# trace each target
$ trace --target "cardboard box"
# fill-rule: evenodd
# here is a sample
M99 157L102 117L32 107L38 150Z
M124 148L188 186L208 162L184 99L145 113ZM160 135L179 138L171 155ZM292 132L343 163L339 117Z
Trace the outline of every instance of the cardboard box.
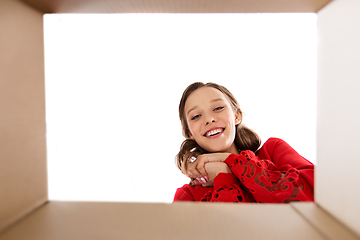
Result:
M326 0L255 0L251 1L189 0L180 1L110 0L97 1L85 0L0 0L0 239L191 239L196 238L217 239L221 238L264 239L360 239L360 208L358 204L360 197L359 182L360 154L357 150L357 139L360 134L359 117L359 107L360 74L358 70L360 51L359 17L360 3L356 0L337 0L330 2ZM315 177L315 203L268 204L196 203L156 204L152 203L111 203L67 202L48 201L47 192L45 102L44 79L43 13L70 13L146 12L318 12L319 49L318 54L318 92L317 163Z

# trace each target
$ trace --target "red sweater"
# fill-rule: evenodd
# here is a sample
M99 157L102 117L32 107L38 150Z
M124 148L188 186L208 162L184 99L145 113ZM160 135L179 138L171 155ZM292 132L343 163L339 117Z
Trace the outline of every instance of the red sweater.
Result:
M276 138L269 138L255 155L251 150L241 151L239 155L235 154L231 154L225 161L231 169L232 173L220 173L214 178L214 187L192 186L186 184L182 187L177 189L175 194L174 201L194 201L229 202L286 203L292 201L314 201L314 165L310 162L301 156L289 145L283 140Z

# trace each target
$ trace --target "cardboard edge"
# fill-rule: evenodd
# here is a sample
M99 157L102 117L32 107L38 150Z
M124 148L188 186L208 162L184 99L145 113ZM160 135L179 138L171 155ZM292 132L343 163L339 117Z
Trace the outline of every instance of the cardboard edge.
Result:
M253 203L249 204L186 202L172 204L166 203L147 203L121 202L83 202L49 201L37 209L0 235L0 239L4 240L17 239L67 239L71 238L78 239L87 239L96 235L106 239L188 239L194 237L194 225L189 224L189 214L195 214L195 222L199 222L198 231L208 239L221 239L218 237L232 238L240 233L243 239L292 239L327 239L312 226L312 225L301 216L289 204L261 204ZM180 235L173 237L179 226L183 227ZM253 231L258 226L264 231ZM160 217L158 221L152 221L155 216ZM281 224L277 224L283 219L289 220ZM170 220L169 217L175 215L179 217ZM142 231L138 232L138 227L142 225ZM224 228L230 228L223 233ZM289 227L283 230L284 225ZM255 224L260 222L260 225Z
M335 240L342 239L353 240L360 239L360 236L358 236L346 226L337 220L337 219L322 208L318 204L310 202L303 202L299 203L293 202L295 203L290 203L291 207L302 217L311 225L322 235L327 239Z
M45 203L48 199L46 137L44 73L43 14L19 0L0 0L0 25L1 30L0 43L1 60L0 65L1 70L0 75L2 87L0 91L1 98L0 111L1 118L0 155L0 180L1 184L0 191L0 233Z
M29 7L35 11L36 11L42 14L48 13L52 13L51 10L41 5L24 0L16 0L18 1Z
M233 6L237 5L238 7L224 7L225 5L220 1L215 0L207 1L205 6L203 1L198 2L190 1L181 2L174 0L165 2L149 1L139 1L134 4L121 0L117 5L122 6L118 8L105 8L88 0L79 0L72 2L61 0L54 0L50 1L40 0L19 0L44 13L127 13L131 12L156 13L233 13L310 13L316 13L328 4L331 0L307 0L302 2L290 1L273 0L269 3L266 1L262 1L268 5L261 4L261 0L255 2L253 7L248 8L240 7L237 2L226 3L227 6ZM104 3L105 7L110 5L115 6L114 2L105 1ZM146 11L142 8L137 7L145 4ZM288 7L295 3L299 4L294 7ZM244 1L247 6L251 2L244 0ZM219 6L214 8L213 6Z
M0 237L6 232L11 229L16 225L17 225L22 221L32 215L32 214L40 209L50 202L49 201L48 199L45 199L38 204L39 205L34 205L34 207L30 208L29 211L22 213L18 216L13 219L15 220L10 221L8 225L7 225L1 229L0 230Z
M326 2L325 0L323 4L319 4L318 7L315 12L316 14L328 5L332 3L334 1L332 0L327 0Z

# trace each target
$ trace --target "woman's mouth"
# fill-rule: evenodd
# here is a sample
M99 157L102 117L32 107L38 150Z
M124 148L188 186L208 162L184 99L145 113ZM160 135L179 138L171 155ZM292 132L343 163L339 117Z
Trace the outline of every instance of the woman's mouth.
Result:
M211 129L207 131L204 135L206 137L212 137L218 135L223 132L224 132L225 128L214 128L216 129Z

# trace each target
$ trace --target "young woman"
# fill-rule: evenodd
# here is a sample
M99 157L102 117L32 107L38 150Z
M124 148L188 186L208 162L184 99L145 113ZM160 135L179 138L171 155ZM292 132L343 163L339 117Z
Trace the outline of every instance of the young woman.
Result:
M276 138L269 138L259 150L261 143L259 136L252 130L242 124L242 112L237 101L225 87L212 83L203 83L197 82L190 85L183 93L179 107L179 114L185 139L176 158L178 168L186 175L191 178L191 182L178 189L175 194L174 201L195 201L285 203L292 201L313 201L314 175L314 165L300 155L283 140Z

